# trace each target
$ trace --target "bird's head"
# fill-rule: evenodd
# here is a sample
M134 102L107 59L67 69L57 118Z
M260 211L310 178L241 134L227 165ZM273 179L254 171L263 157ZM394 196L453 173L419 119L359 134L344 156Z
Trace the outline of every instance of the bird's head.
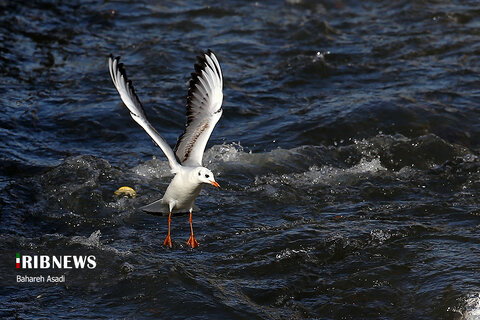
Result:
M215 180L213 173L208 169L203 167L200 167L195 170L195 175L196 177L201 183L210 184L218 188L220 186Z

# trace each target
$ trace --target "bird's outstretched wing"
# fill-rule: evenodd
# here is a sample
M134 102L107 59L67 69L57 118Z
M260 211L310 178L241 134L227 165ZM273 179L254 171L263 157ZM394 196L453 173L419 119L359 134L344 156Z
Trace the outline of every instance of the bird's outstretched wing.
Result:
M201 56L198 56L195 66L195 72L191 74L191 78L188 91L186 111L187 119L185 130L182 135L178 138L174 151L177 157L183 165L192 166L201 166L204 151L209 138L223 111L221 107L223 99L223 78L221 69L218 61L214 53L210 49Z
M143 107L136 94L132 82L128 80L123 64L119 62L120 57L115 58L110 54L108 61L109 70L113 83L117 90L123 102L130 112L131 117L142 127L153 140L162 150L166 156L169 162L170 167L174 172L180 166L175 157L174 153L171 148L161 135L154 129L146 117Z

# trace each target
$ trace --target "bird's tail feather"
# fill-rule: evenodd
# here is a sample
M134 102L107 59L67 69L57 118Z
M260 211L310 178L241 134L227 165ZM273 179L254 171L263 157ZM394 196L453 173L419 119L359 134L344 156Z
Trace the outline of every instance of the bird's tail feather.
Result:
M169 206L164 201L163 203L163 198L152 203L142 207L140 209L150 214L157 215L168 215L169 213ZM181 210L175 209L171 213L178 214L188 213L188 209ZM200 211L200 209L197 205L193 204L193 211Z
M162 199L161 199L140 208L140 209L148 213L156 214L160 213L163 214L167 214L169 213L169 209L167 204L164 203Z

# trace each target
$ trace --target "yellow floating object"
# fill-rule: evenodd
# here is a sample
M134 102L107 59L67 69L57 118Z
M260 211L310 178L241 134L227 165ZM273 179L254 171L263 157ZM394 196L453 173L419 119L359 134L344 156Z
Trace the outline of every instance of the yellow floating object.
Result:
M136 197L136 193L134 189L130 187L126 186L122 186L124 187L121 187L113 193L116 195L130 196L130 197L134 198Z

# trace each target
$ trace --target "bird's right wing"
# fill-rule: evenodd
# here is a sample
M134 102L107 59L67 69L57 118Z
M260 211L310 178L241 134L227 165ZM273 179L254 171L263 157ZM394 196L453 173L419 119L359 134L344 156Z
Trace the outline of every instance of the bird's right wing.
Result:
M109 70L113 83L117 90L123 102L130 112L131 117L142 127L153 140L162 150L168 159L171 170L176 171L180 165L177 161L172 149L160 134L155 130L146 117L144 111L143 107L136 94L132 82L128 80L123 64L119 62L120 57L115 58L110 54L108 61Z

